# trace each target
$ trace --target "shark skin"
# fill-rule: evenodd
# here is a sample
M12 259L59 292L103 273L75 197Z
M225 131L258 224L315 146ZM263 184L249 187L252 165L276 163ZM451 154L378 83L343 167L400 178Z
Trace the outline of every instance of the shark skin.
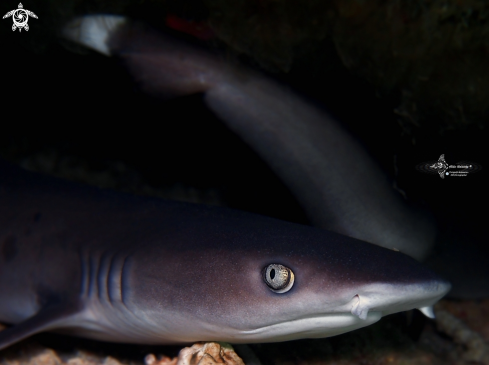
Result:
M75 19L64 28L63 36L106 55L120 58L143 90L149 94L165 97L202 93L206 104L226 125L256 151L291 191L304 209L314 226L332 231L391 249L396 249L421 261L429 255L434 244L436 231L434 219L429 212L409 203L393 186L389 179L358 141L327 113L290 90L259 73L230 62L206 49L188 43L117 15L93 15Z
M0 322L12 325L0 333L0 350L41 331L53 331L94 339L125 343L172 344L200 341L224 341L232 343L271 342L333 336L372 324L385 315L415 308L430 316L430 307L449 291L451 285L407 255L328 231L234 210L130 195L81 185L26 171L0 161Z

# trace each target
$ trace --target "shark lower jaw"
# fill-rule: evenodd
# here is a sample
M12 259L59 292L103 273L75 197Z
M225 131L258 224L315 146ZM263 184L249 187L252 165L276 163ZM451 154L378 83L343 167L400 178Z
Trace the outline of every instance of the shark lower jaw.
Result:
M232 339L228 342L239 343L268 342L277 342L308 338L320 338L333 336L370 325L378 321L382 316L382 312L374 311L370 311L367 315L365 319L361 319L357 316L347 313L335 313L295 319L266 326L251 330L241 331Z
M352 299L345 304L336 308L335 312L312 315L268 325L250 330L240 331L230 342L241 343L264 342L276 342L307 338L318 338L334 336L370 325L378 321L383 316L390 314L417 308L429 318L434 318L432 305L444 296L450 288L449 284L441 282L435 285L422 285L418 284L398 286L387 284L376 284L363 288L360 294L354 295Z

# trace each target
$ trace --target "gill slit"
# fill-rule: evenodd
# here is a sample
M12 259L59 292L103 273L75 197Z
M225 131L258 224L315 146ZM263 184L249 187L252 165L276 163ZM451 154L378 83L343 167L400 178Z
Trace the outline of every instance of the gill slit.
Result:
M112 306L118 302L125 304L123 301L123 293L122 289L123 283L123 274L124 266L128 256L121 256L116 253L110 253L109 251L97 252L93 252L81 249L79 252L81 272L80 296L84 299L96 299L100 302L109 304Z
M124 291L125 275L125 270L129 267L127 266L126 266L129 255L125 256L122 262L122 267L120 271L119 280L119 285L120 301L124 306L126 308L130 311L126 304L124 299L125 295Z

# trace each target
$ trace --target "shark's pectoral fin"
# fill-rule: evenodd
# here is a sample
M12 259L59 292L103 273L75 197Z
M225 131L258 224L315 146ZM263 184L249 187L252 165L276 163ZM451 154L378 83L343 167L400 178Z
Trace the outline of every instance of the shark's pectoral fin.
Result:
M1 350L32 335L58 327L59 323L80 310L80 305L71 303L61 303L63 304L50 305L40 310L38 313L31 317L0 332L0 350Z

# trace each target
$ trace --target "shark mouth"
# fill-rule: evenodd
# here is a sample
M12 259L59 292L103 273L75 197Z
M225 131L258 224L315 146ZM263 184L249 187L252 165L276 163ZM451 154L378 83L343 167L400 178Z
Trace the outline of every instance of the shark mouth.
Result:
M371 311L366 314L365 320L349 313L333 313L306 317L278 323L256 329L244 331L240 331L236 338L230 341L234 343L267 342L275 342L284 341L307 338L320 338L338 335L349 331L367 326L376 322L382 317L382 312Z

